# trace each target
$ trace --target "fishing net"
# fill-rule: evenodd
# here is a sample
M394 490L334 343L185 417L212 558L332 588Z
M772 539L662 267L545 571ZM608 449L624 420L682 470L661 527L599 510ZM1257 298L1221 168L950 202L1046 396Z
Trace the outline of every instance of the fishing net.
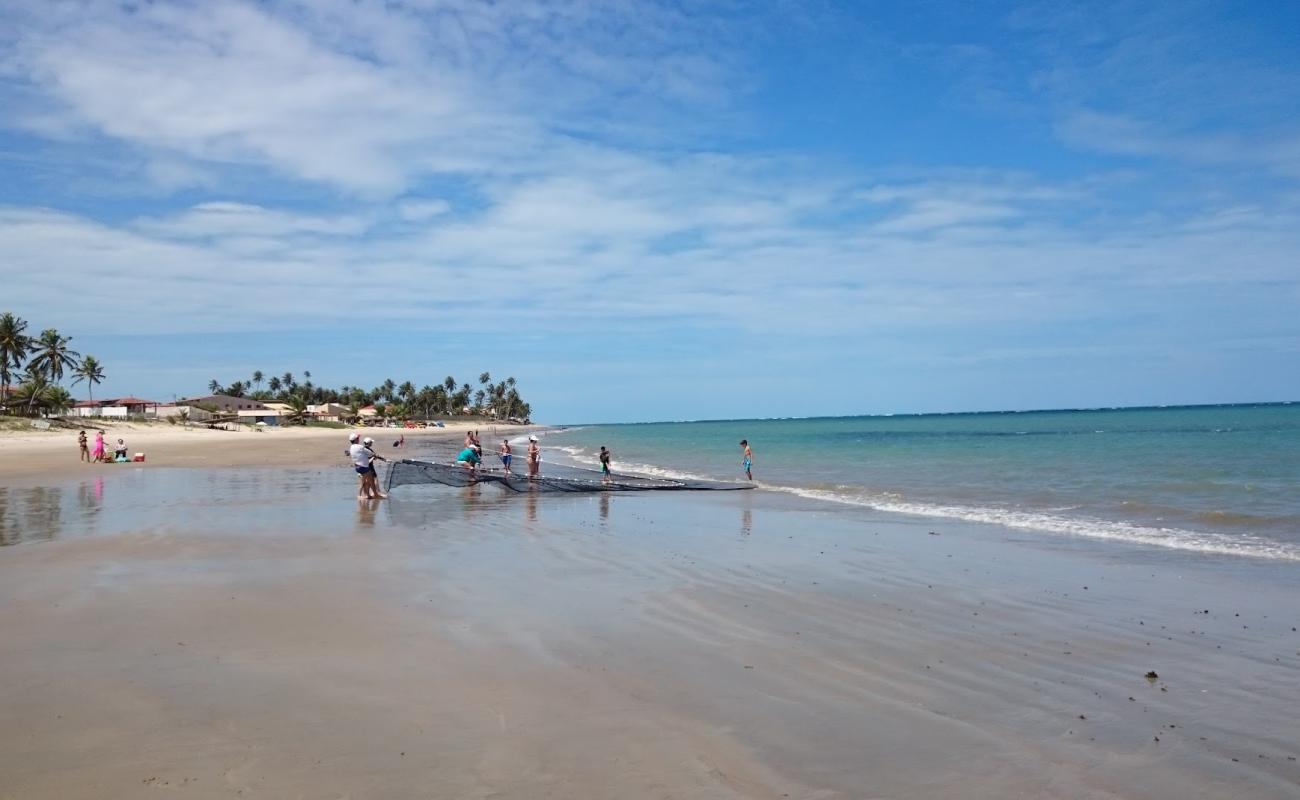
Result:
M404 459L391 464L387 474L387 488L416 484L438 484L461 487L479 484L496 484L515 492L541 492L556 493L597 492L734 490L751 489L751 485L705 481L681 480L622 474L615 474L603 482L598 471L549 463L543 464L543 474L533 479L518 471L508 473L498 468L471 470L461 465L409 459ZM520 464L521 469L526 470L526 464Z

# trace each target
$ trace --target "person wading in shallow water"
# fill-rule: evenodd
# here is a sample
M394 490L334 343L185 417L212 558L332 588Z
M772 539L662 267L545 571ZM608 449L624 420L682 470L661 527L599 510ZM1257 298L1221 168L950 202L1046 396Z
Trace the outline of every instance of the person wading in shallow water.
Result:
M536 435L529 436L529 442L527 451L528 469L528 477L533 478L538 477L541 457L540 447Z
M353 465L359 479L358 499L365 499L369 496L367 489L369 465L365 460L362 453L364 447L361 442L361 433L354 432L349 435L349 446L344 451Z
M377 472L374 463L376 460L387 461L387 459L377 454L374 450L374 439L366 436L363 440L364 453L368 455L368 473L366 476L369 492L368 496L372 499L386 499L387 495L383 494L379 489Z
M504 470L506 474L511 474L512 451L508 439L503 439L498 451L499 456Z
M742 467L748 480L753 480L752 475L752 451L746 438L742 439L739 444L742 449L743 455Z
M605 446L601 446L600 450L599 459L601 470L601 478L602 482L608 482L612 479L611 466L611 459L612 455Z

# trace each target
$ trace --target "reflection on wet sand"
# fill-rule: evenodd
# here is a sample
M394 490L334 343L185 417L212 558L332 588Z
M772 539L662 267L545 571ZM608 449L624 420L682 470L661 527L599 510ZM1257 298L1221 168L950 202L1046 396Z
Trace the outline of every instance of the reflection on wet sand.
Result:
M0 546L13 545L25 542L53 540L59 533L62 517L63 489L56 487L36 487L14 488L0 487Z
M600 494L599 502L600 518L603 524L604 523L608 522L610 510L611 496L607 491Z
M742 508L741 523L741 531L742 535L747 536L751 534L753 526L753 520L752 509L748 507Z
M78 504L84 516L92 516L98 513L102 508L104 495L104 480L102 476L97 478L92 482L84 482L78 485Z
M357 503L357 523L359 527L374 527L376 514L378 510L380 501L374 498L369 498L365 499L359 499Z

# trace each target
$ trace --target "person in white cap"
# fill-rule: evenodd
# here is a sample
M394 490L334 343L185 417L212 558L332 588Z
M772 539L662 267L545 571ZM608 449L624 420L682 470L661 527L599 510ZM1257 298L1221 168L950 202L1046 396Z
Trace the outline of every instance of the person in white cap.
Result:
M361 455L365 462L366 473L362 474L366 489L365 496L371 499L386 499L387 495L383 494L378 487L377 471L374 466L374 460L388 461L385 457L380 456L373 450L374 440L370 437L365 437L362 441L363 448ZM359 461L354 458L354 463L360 472L361 465Z
M527 452L528 466L528 474L529 478L534 478L538 476L540 466L541 454L538 437L530 434Z
M358 499L365 499L368 495L367 489L369 466L368 460L365 461L366 469L361 469L361 464L364 459L364 446L361 442L361 434L353 431L349 436L349 446L344 452L355 469L359 476L359 484Z

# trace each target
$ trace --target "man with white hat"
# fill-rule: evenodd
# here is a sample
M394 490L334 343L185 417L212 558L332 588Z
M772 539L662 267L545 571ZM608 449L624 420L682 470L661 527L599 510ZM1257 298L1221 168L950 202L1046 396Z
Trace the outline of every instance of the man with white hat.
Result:
M368 477L370 470L370 461L365 452L365 447L362 443L360 433L352 432L349 436L349 446L345 452L359 476L360 481L358 499L365 499L369 496L368 487Z
M541 453L537 435L530 435L527 452L528 464L528 475L530 479L538 476L540 467Z
M372 463L374 459L374 451L361 440L361 434L355 432L346 438L351 444L347 446L347 457L362 482L356 493L357 500L365 500L378 494L378 483L374 484L374 490L370 489L370 476L374 475L374 468ZM374 441L367 438L367 442Z
M374 466L374 460L388 461L383 457L378 455L373 449L374 440L370 437L365 437L362 441L362 448L361 457L365 462L365 473L362 474L365 491L365 496L371 499L386 499L387 495L383 494L378 487L378 481L377 472ZM361 473L361 462L354 457L354 464Z

